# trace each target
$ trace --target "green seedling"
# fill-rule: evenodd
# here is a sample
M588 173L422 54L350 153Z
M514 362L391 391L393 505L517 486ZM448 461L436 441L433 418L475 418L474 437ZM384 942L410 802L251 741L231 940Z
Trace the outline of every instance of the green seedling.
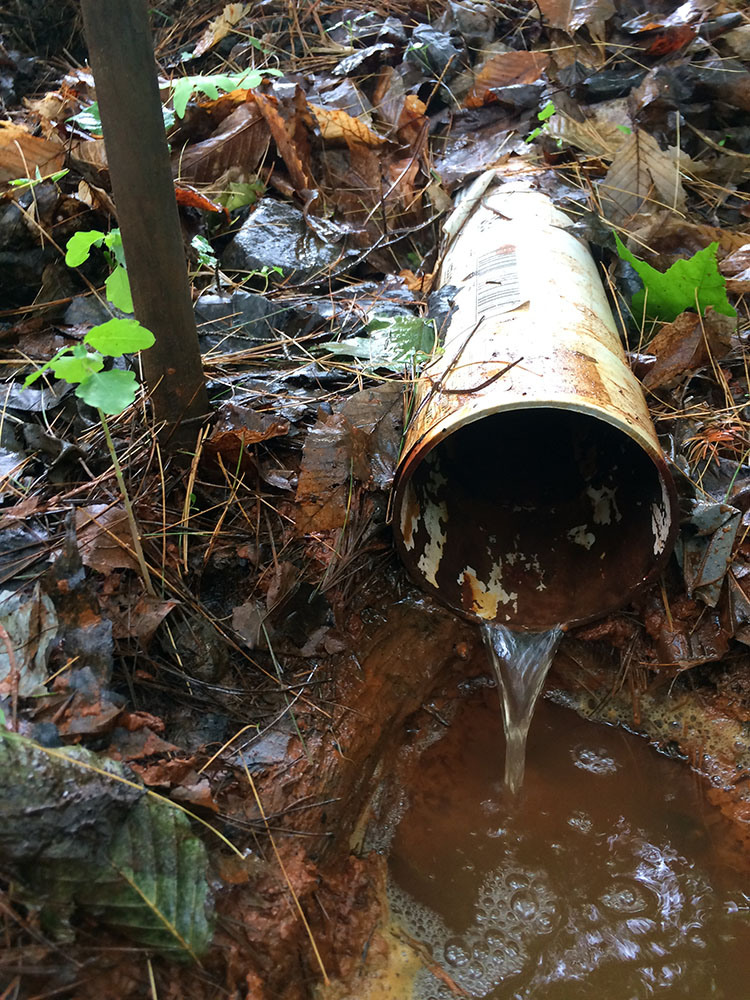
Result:
M537 117L541 124L537 127L526 137L525 142L529 143L531 142L549 128L549 120L556 112L556 107L552 101L548 101L542 109L538 112ZM558 145L561 145L562 140L558 140Z
M280 266L274 265L273 266L265 265L258 269L250 271L242 281L242 284L246 284L256 278L262 278L265 283L260 293L264 294L268 291L270 283L270 275L277 274L283 277L284 272Z
M51 371L55 377L75 386L75 395L97 410L129 523L134 552L138 561L145 587L149 595L155 595L141 543L141 536L107 420L107 416L118 415L134 402L137 390L137 381L133 371L116 369L104 371L105 358L118 358L150 348L155 342L154 334L131 317L111 319L90 329L80 344L64 347L48 361L25 379L24 386L29 386L46 371ZM131 312L132 304L120 231L113 230L108 235L98 231L78 232L67 243L66 264L76 267L88 259L92 246L101 246L115 267L107 282L107 294L111 304Z
M198 260L198 265L209 269L210 270L215 270L218 264L218 260L209 241L201 235L197 235L192 238L191 244L192 248L196 251Z
M643 282L644 288L633 295L632 308L635 317L670 322L687 310L694 310L703 315L708 306L712 306L717 313L735 318L737 313L728 301L725 280L718 269L716 252L719 243L714 242L687 259L678 260L665 272L659 271L633 255L624 245L615 232L616 245L620 258L631 264Z
M118 358L127 353L136 353L152 346L155 341L153 334L132 318L114 318L89 330L82 343L63 348L51 359L26 378L24 385L29 386L48 370L57 378L76 386L75 394L86 403L108 415L118 415L134 402L137 389L137 382L134 372L118 370L104 371L105 358Z
M279 70L266 68L264 69L249 69L237 74L222 74L187 76L178 79L173 86L173 105L175 113L180 120L184 117L189 99L196 91L211 99L218 99L219 91L228 92L239 88L252 89L259 86L265 76L280 76L284 74Z
M32 189L39 184L49 180L56 183L69 173L69 169L65 168L42 177L38 164L35 168L35 178L26 177L13 179L8 182L11 187L19 189L27 188Z
M121 235L119 229L113 229L107 234L95 230L78 232L68 240L65 258L66 264L71 267L81 266L89 257L93 246L101 247L113 269L105 282L105 290L108 300L119 310L129 313L133 311L133 302L126 267Z

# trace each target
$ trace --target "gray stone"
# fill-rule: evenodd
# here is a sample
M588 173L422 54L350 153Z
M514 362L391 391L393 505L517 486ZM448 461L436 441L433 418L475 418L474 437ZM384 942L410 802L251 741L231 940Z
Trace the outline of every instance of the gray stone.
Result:
M264 198L245 222L224 251L221 262L223 270L248 273L259 271L264 268L281 267L284 277L295 283L307 282L319 276L324 279L330 269L339 267L347 260L357 256L356 251L344 251L340 243L332 242L341 238L341 231L319 219L314 220L316 231L330 230L331 242L325 242L316 235L308 225L302 212L290 204Z

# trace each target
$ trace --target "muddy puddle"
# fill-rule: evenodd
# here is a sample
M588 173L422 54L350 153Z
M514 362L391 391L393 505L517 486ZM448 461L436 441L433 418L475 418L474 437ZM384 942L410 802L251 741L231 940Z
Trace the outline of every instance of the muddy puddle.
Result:
M734 831L704 799L705 786L683 763L659 754L642 740L623 731L584 722L568 710L541 701L530 731L523 792L515 801L503 787L504 744L496 690L484 688L465 701L445 737L423 753L409 807L394 836L390 859L392 911L407 936L426 945L427 959L412 986L385 992L402 1000L442 1000L463 996L510 1000L626 1000L722 997L728 1000L747 996L750 979L750 872Z

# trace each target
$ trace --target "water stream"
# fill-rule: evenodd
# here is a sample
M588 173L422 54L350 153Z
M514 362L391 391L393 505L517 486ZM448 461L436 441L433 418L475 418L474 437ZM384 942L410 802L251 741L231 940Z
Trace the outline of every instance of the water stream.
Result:
M482 625L482 635L489 652L501 700L503 721L506 740L505 765L505 785L513 795L518 794L523 784L527 738L536 703L563 633L560 626L540 633L512 631L500 623Z

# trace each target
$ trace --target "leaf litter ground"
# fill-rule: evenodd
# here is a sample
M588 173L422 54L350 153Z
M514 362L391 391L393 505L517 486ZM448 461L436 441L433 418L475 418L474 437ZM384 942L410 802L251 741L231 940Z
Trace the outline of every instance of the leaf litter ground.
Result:
M608 650L617 664L617 689L631 693L632 711L668 684L698 685L743 712L748 708L750 441L746 347L750 277L750 25L739 4L632 5L601 0L571 5L548 1L489 5L337 5L157 4L152 14L169 137L214 419L185 463L163 452L148 423L144 398L111 423L157 593L144 589L100 424L72 387L49 376L24 389L24 378L63 350L72 356L91 328L111 319L99 292L110 269L97 248L74 270L63 261L68 239L117 227L92 85L73 4L61 4L55 26L14 5L0 25L9 71L0 83L7 121L0 126L1 339L5 364L0 450L0 689L7 728L2 749L76 747L101 764L87 864L108 865L113 887L107 900L71 870L66 894L45 894L28 874L38 847L20 817L3 858L7 994L303 997L321 976L350 976L377 922L377 866L349 854L348 839L368 793L349 773L372 756L378 721L394 708L384 687L360 705L370 724L352 725L352 679L372 633L386 652L410 633L392 605L410 591L394 559L387 526L388 500L412 380L450 310L450 291L439 291L440 225L459 187L490 166L526 175L570 214L602 264L634 369L642 380L681 491L685 519L676 561L636 605L578 632L573 641ZM108 775L113 769L201 818L180 834L181 811L122 827L116 844L107 829L109 811L134 809ZM218 928L201 964L175 965L166 956L195 929L185 953L204 951L212 908ZM86 782L48 770L42 749L27 771L85 794ZM143 860L156 846L176 863L162 878ZM713 299L702 299L705 256L711 255ZM130 920L107 919L126 896L133 906ZM347 918L348 941L337 940L335 927ZM168 81L190 77L173 96ZM58 823L60 799L47 802Z

